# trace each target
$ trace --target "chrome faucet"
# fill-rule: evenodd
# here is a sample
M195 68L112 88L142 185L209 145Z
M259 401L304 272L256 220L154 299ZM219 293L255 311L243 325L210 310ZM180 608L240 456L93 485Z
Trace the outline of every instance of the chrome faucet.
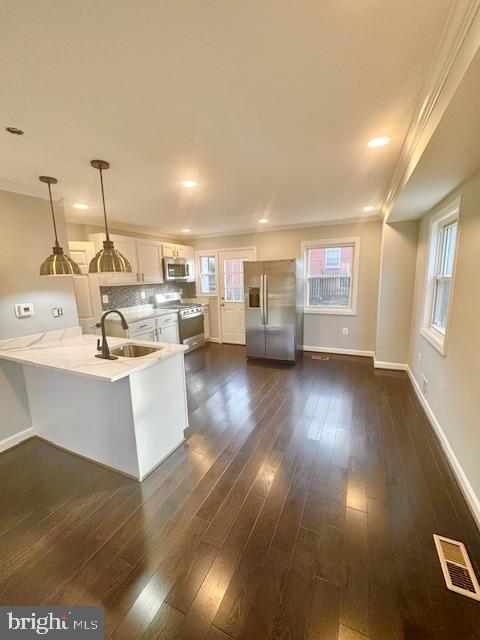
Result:
M102 342L100 345L100 339L97 340L97 351L102 351L94 357L104 359L113 360L119 358L110 354L110 350L107 341L105 330L105 321L106 317L110 314L115 313L119 315L121 320L123 329L128 329L128 325L124 316L119 310L113 309L105 312L102 316L100 322L96 324L96 328L101 328L102 336Z

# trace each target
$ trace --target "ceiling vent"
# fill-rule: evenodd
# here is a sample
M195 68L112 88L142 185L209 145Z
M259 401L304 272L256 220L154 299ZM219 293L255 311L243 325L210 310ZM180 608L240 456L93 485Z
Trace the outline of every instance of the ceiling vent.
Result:
M473 599L480 600L480 587L469 558L465 547L463 543L434 534L433 536L439 557L441 566L448 589Z
M316 360L329 360L330 358L330 356L326 355L313 355L312 354L311 359Z

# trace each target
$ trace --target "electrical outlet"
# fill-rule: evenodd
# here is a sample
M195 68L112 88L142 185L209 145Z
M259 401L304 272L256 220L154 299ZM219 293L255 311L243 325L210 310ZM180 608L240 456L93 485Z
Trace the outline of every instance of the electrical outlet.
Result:
M145 291L141 291L140 294L141 299L144 300L146 297L146 293Z
M52 307L52 314L54 318L57 318L63 316L63 308L58 307L54 307L53 309Z
M342 330L342 335L347 336L349 335L349 328L345 327Z
M109 300L109 296L106 294L102 294L102 303L104 304L108 304Z
M427 393L428 387L428 381L424 375L425 374L421 373L421 390L424 395Z

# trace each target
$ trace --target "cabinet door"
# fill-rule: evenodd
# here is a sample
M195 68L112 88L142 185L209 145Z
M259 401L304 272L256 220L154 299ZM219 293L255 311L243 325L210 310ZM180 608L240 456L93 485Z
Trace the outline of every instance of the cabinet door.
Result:
M195 257L195 253L194 248L189 246L184 246L185 253L184 257L185 257L189 266L189 275L188 282L195 282L196 280Z
M139 278L141 282L154 282L156 283L163 282L162 263L162 250L161 246L158 242L145 240L137 240L137 254L138 260Z
M181 258L187 258L187 253L188 247L181 245L176 245L175 248L176 253L176 257Z
M162 244L162 253L163 257L176 257L176 250L175 245L171 244L164 244L166 243Z
M177 324L173 324L161 327L158 327L158 339L160 342L173 343L179 343L178 328Z

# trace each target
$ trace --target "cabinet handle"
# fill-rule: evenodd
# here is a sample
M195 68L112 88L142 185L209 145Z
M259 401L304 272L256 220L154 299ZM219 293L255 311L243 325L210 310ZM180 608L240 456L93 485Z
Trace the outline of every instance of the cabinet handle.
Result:
M136 280L139 281L139 275L140 274L136 273Z
M144 275L142 272L141 276L142 274L142 281L144 281Z

